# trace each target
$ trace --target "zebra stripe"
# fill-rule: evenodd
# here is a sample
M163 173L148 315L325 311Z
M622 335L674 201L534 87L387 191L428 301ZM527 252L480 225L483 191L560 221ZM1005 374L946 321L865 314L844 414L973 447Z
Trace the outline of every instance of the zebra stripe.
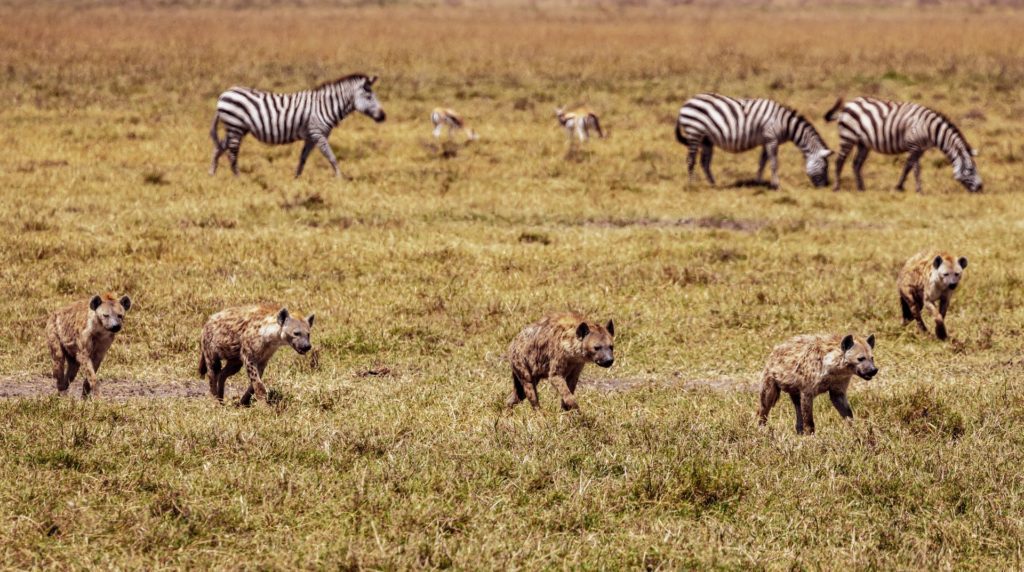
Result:
M309 154L315 145L331 164L336 176L341 174L327 139L335 126L354 110L363 113L380 122L387 118L371 88L377 78L356 74L325 83L311 90L285 94L262 91L245 87L233 87L219 96L210 135L214 142L214 151L210 174L215 174L220 156L226 152L229 157L233 174L238 175L237 158L242 137L250 133L259 141L269 144L286 144L301 140L305 142L296 172L296 178L301 174ZM226 135L224 141L218 138L217 130L220 123L224 124Z
M737 154L763 145L757 176L758 181L762 180L765 165L770 161L772 170L771 186L776 189L779 184L778 176L777 151L780 144L791 141L802 151L806 161L806 172L815 186L828 185L827 158L831 152L812 124L796 111L770 99L738 99L713 93L695 95L681 107L676 127L676 140L688 147L687 169L692 181L697 156L700 151L702 167L709 182L715 184L710 167L714 146Z
M567 111L563 108L555 109L556 117L561 125L565 130L568 138L572 141L573 133L581 143L589 139L591 129L595 130L600 138L605 138L605 133L601 127L598 116L592 111L584 107Z
M914 170L917 193L921 193L920 170L920 158L926 150L937 146L953 164L954 178L972 192L982 191L983 185L973 159L974 152L956 125L944 115L934 110L912 102L896 102L863 97L844 103L840 98L824 117L828 122L838 119L840 147L836 165L837 175L835 190L840 190L840 174L847 156L853 148L858 148L853 164L858 190L864 190L861 170L870 150L886 154L910 153L895 188L901 191L910 170Z

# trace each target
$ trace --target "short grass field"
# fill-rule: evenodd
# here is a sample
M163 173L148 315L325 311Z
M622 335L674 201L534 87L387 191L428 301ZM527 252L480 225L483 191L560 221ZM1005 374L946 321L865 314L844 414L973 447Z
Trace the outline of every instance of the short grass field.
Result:
M667 5L650 0L619 5L374 3L345 7L254 2L9 3L0 9L0 277L0 395L0 568L111 569L1018 569L1024 566L1024 358L1020 355L1024 304L1024 43L1024 14L1006 7L859 5ZM671 134L680 104L699 91L774 97L803 111L836 149L837 129L821 117L839 95L919 100L948 114L978 149L985 193L967 195L936 150L924 156L924 195L892 192L901 158L872 155L865 168L868 191L856 194L848 163L843 194L811 187L792 144L781 150L781 190L735 185L754 176L758 154L714 154L718 188L686 180L685 152ZM212 147L208 134L217 95L232 84L295 91L354 71L376 74L387 123L349 117L330 138L347 179L335 179L318 153L298 181L293 174L300 146L274 147L243 141L240 177L207 174ZM206 317L222 307L268 301L317 316L310 356L282 349L264 375L277 400L248 409L214 404L197 372L199 331ZM825 398L818 399L816 436L795 436L792 407L782 399L764 430L755 421L758 374L771 347L792 335L813 332L876 334L878 377L851 383L854 423L843 423ZM564 414L546 383L540 411L501 408L512 384L503 353L515 332L546 313L572 309L617 325L615 366L585 369L578 413ZM100 373L104 395L89 401L56 398L43 334L46 314L68 303L107 290L130 294L136 302ZM901 324L894 277L905 258L932 246L971 260L947 320L952 339L945 344ZM553 108L584 103L599 113L610 135L571 153ZM434 141L428 116L434 106L453 106L481 135L470 145ZM227 389L236 398L246 383L235 376Z

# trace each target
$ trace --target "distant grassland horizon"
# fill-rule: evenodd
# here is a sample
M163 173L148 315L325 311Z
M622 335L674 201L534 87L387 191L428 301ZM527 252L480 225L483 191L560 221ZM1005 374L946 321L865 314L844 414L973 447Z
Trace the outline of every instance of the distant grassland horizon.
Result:
M603 3L583 9L543 2L523 4L291 6L275 3L52 3L0 6L0 207L7 232L0 234L0 276L8 287L0 301L0 390L22 396L0 403L0 567L113 568L859 568L1019 569L1024 535L1024 392L1021 388L1024 141L1024 13L1005 7L806 6ZM685 179L685 151L671 135L679 107L690 95L705 91L774 98L803 112L835 150L837 131L820 117L841 96L916 100L950 116L977 150L986 193L967 195L938 151L924 155L924 195L891 192L904 159L874 154L865 167L867 193L812 189L793 145L780 148L780 192L734 186L756 171L758 152L714 155L718 188ZM373 73L388 122L349 117L330 137L346 179L334 179L324 158L312 155L301 179L292 178L301 145L269 147L247 137L240 152L241 177L207 175L216 95L235 84L291 92L354 72ZM878 377L850 386L854 422L847 426L821 398L815 438L796 438L789 404L777 406L765 431L756 428L756 381L771 347L792 335L812 332L876 334ZM300 316L315 312L314 353L304 358L282 350L263 376L281 401L247 410L212 405L197 374L199 331L208 315L229 305L281 303ZM541 386L541 411L501 412L512 382L504 353L515 332L544 314L565 309L616 322L615 366L584 370L578 414L562 415L547 383ZM124 328L99 373L110 399L56 400L42 331L49 311L107 289L133 297ZM934 246L971 260L947 317L948 344L901 326L895 275L908 256ZM570 154L554 108L577 104L596 110L610 135ZM481 136L469 145L436 142L430 134L429 111L438 105L456 108ZM229 379L228 394L237 398L245 382Z

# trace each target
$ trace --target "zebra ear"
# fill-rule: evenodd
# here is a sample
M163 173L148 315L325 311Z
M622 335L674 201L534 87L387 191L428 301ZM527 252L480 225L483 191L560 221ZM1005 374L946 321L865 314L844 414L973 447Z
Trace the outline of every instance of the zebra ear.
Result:
M824 149L818 153L821 158L826 158L833 154L833 151L829 149Z
M374 85L379 78L375 75L368 78L367 83L368 87Z
M978 150L972 148L970 151L971 156L974 157L978 157L980 154Z

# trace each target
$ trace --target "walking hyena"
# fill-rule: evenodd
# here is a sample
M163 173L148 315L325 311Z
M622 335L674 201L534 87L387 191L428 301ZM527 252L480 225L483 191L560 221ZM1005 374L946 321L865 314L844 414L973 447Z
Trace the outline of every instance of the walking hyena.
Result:
M852 418L853 414L846 394L850 379L854 374L868 381L879 371L874 364L873 351L875 340L872 334L865 339L853 336L821 334L797 336L784 342L773 349L762 375L762 385L758 415L760 426L765 424L770 411L778 400L780 391L788 393L794 405L796 416L796 430L798 434L814 432L813 399L819 394L828 392L832 403L843 418Z
M250 383L239 404L245 406L250 405L252 397L266 401L267 393L262 377L266 365L277 350L282 346L289 345L301 355L311 350L310 331L315 318L312 313L304 319L293 318L287 309L277 306L261 305L225 309L212 315L203 327L199 368L199 376L208 376L211 395L223 402L226 379L244 367Z
M83 382L82 391L83 398L98 393L99 385L95 375L117 334L122 329L124 316L131 306L131 299L125 295L119 299L113 294L107 293L68 305L50 315L46 325L46 336L53 364L53 374L59 392L65 395L81 366L85 366L87 377Z
M549 379L559 393L563 410L579 409L574 394L583 367L591 361L604 368L611 367L614 361L614 323L610 320L605 327L595 323L588 323L582 315L575 313L563 313L550 315L523 329L510 344L508 352L512 369L514 389L508 398L506 406L510 409L525 399L529 401L534 409L540 407L536 387L542 379Z
M957 288L963 272L967 265L967 258L954 259L950 253L930 250L920 252L909 259L900 271L898 278L898 286L904 325L914 319L922 332L928 332L921 315L922 308L926 308L933 314L935 321L935 332L938 339L944 340L948 337L944 322L953 291Z

